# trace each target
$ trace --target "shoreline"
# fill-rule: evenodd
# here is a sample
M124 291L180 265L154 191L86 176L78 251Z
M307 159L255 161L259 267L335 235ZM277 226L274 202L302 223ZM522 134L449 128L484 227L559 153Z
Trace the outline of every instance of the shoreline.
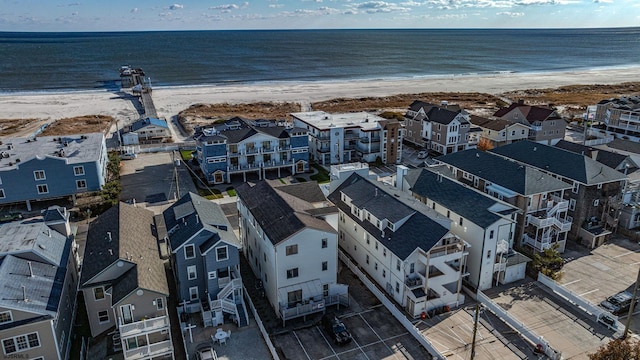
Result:
M414 94L436 92L475 92L495 95L510 91L549 88L571 85L618 84L628 82L640 82L640 66L626 66L604 69L592 69L551 72L527 73L502 72L498 73L438 76L429 76L414 78L313 81L287 81L209 85L191 85L154 88L153 99L159 116L169 118L193 104L276 102L292 102L305 104L339 98L381 97L402 94ZM33 118L54 120L84 115L107 115L126 120L139 118L132 99L120 97L120 93L106 90L82 90L74 91L0 94L0 118L7 119Z

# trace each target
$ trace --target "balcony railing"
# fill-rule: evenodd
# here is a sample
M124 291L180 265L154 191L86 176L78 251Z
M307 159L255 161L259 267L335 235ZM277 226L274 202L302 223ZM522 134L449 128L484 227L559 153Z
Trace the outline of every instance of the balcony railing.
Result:
M253 170L261 168L261 162L256 162L254 163L249 164L234 166L230 166L228 167L228 171L232 172L234 171Z
M130 360L145 359L154 357L159 356L165 354L169 354L173 352L172 340L167 340L161 342L155 343L145 346L141 346L134 349L126 350L125 353L125 359Z
M495 263L494 266L493 272L502 272L506 271L506 263L504 262L500 263Z
M306 303L299 303L292 307L281 306L280 311L283 321L286 320L319 312L324 311L326 303L325 302L325 298L321 300L317 301L310 300Z
M464 249L461 243L457 243L453 244L437 247L432 248L430 252L429 251L430 258L433 258L458 253L464 250Z
M119 324L119 331L122 338L127 337L139 334L157 331L161 329L169 327L170 323L168 316L162 316L154 318L148 319L126 324Z
M563 240L557 241L549 237L545 237L537 239L533 238L526 234L523 234L523 241L525 245L528 245L541 252L552 247L556 242L560 244L566 241Z
M411 290L421 287L423 284L424 283L422 278L420 277L410 277L405 280L405 285Z

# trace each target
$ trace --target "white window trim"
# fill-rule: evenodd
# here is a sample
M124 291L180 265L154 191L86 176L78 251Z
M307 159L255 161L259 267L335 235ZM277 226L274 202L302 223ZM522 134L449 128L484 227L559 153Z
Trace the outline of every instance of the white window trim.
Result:
M42 345L38 332L33 332L31 333L19 335L12 337L4 338L1 340L4 354L7 355L18 353L28 350L41 347ZM7 353L3 342L10 339L12 339L17 350L12 352L8 353ZM20 337L25 337L26 341L27 348L23 349L18 349L17 343L16 339ZM38 345L36 346L30 346L28 336L33 334L37 334L36 335L38 341Z
M199 294L198 287L196 286L189 288L189 296L191 301L194 301L199 300ZM195 299L193 296L195 293Z
M44 170L35 170L34 173L34 177L35 181L41 181L46 180L46 174ZM42 173L42 178L38 178L37 174L40 174L38 173Z
M569 210L574 211L575 211L576 201L575 199L570 199L569 204Z
M0 199L2 199L6 198L6 195L4 189L0 189Z
M196 280L197 278L197 269L196 265L189 265L191 266L187 266L187 272L188 280ZM193 278L192 276L193 274Z
M163 310L165 307L166 306L165 303L166 302L164 298L157 298L155 302L157 310Z
M216 279L217 277L217 271L211 271L209 272L208 273L208 279L211 280Z
M105 290L103 286L99 286L92 289L94 300L95 301L101 301L106 299L106 294ZM101 299L97 299L96 296L95 290L99 288L102 288L103 297Z
M110 321L109 311L105 310L100 310L102 311L98 311L97 314L99 324L103 324L111 322ZM101 318L100 313L102 313L102 312L106 313L106 318L108 319L104 321L100 320Z
M184 250L184 255L185 259L192 259L196 257L195 246L196 245L190 244L189 245L185 245ZM193 250L193 256L189 257L188 255L187 257L187 248L192 248Z
M78 179L80 180L76 180L76 185L77 189L87 189L87 184L85 179ZM84 182L84 186L80 186L80 182Z
M81 176L85 175L84 168L83 166L76 166L72 169L74 170L74 175L77 176ZM79 172L75 171L77 170L81 170Z
M48 186L47 184L38 184L37 186L37 190L38 194L47 194L49 193ZM45 187L44 188L45 191L41 191L41 187Z
M216 254L216 261L224 261L229 259L229 255L228 246L226 245L218 247L215 248ZM222 249L220 248L225 248L226 250L226 257L222 259L223 258L220 258L218 253L218 249Z

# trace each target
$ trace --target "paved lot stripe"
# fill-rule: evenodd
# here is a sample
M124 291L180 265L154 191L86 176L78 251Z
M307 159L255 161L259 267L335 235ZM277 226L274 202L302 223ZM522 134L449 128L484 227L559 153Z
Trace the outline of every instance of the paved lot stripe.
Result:
M294 336L303 350L308 360L312 360L311 359L308 354L306 350L302 344L295 331L292 332Z
M592 290L579 294L580 297L584 297L583 296L594 292L599 291L599 289L597 288Z
M366 320L361 314L359 314L362 319L365 323L378 338L393 355L394 358L398 359L398 358L395 354L395 353L383 340L379 335L373 328Z
M409 334L410 333L406 332L405 333L397 335L381 340L377 341L361 346L358 345L358 348L362 351L364 348L391 340L395 338L401 337ZM343 355L354 351L356 349L350 349L337 353L334 351L335 356L339 358L340 355ZM331 355L318 360L323 360L328 359L333 357L333 355ZM394 353L394 357L396 352L397 351L390 350Z
M355 339L352 339L352 340L354 343L363 354L364 355L366 359L370 360L370 359L366 354L363 349L357 342Z
M325 336L320 328L316 326L316 328L320 333L320 334L325 341L328 345L336 358L340 359L338 355L333 348L333 347L326 337ZM333 356L329 356L322 359L330 358Z

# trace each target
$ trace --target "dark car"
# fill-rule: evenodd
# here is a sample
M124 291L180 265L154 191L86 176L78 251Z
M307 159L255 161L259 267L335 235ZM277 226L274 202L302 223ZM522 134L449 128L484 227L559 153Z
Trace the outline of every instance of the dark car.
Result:
M599 305L611 312L613 315L619 315L629 311L633 297L632 293L627 291L622 291L608 298ZM637 298L635 303L637 306L638 300Z
M323 326L326 332L329 334L336 344L344 344L348 343L352 340L352 336L343 323L338 320L335 316L323 316L322 321Z

